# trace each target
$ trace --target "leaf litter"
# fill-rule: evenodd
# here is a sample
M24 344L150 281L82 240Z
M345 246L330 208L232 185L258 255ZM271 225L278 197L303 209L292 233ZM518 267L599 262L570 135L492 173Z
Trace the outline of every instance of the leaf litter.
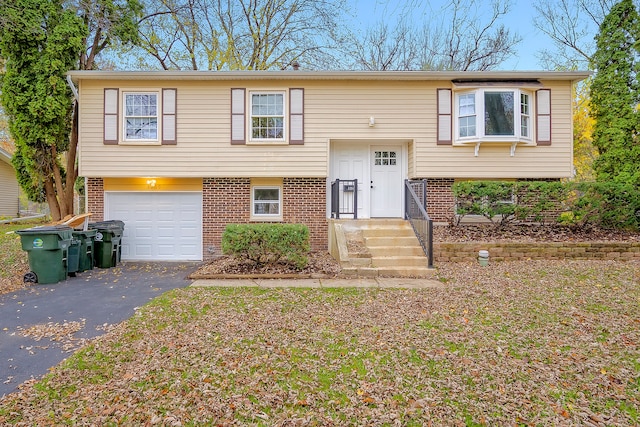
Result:
M139 424L160 425L557 425L637 425L640 421L640 282L638 262L530 261L494 263L486 267L461 263L439 265L438 278L447 285L444 289L412 290L314 289L214 289L192 288L170 292L141 308L132 319L112 328L107 335L97 338L37 383L31 382L0 401L0 423L23 425L77 424L82 425Z

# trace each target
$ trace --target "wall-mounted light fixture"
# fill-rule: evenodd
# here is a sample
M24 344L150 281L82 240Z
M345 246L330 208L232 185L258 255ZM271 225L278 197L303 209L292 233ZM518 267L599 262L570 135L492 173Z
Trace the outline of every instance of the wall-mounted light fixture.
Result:
M375 120L374 116L370 116L369 121L369 127L371 127L375 126Z
M148 179L146 182L149 189L154 189L156 186L156 179Z

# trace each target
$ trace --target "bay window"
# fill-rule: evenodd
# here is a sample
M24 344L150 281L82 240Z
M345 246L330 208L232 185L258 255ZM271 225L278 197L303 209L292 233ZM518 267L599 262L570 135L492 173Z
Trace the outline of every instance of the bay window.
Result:
M456 142L509 141L518 141L527 142L531 140L531 96L529 92L516 89L501 89L487 88L456 93L455 101L456 105L455 126Z

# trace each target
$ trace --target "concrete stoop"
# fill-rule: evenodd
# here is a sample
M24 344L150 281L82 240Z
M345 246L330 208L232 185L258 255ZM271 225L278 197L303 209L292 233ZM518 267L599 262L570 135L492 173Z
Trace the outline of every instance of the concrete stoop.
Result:
M428 267L428 261L417 239L409 222L398 219L374 219L372 220L336 220L332 222L337 243L338 256L342 269L342 275L349 277L407 277L430 278L434 276L436 270Z

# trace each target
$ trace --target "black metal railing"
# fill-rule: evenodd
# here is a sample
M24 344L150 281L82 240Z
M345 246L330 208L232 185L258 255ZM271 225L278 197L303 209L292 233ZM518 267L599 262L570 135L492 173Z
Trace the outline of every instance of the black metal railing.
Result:
M331 185L331 217L334 218L339 219L341 215L353 215L353 219L357 219L358 193L358 179L344 180L336 179Z
M426 211L427 192L426 189L426 180L405 180L405 217L410 223L428 259L428 267L433 268L433 223Z

